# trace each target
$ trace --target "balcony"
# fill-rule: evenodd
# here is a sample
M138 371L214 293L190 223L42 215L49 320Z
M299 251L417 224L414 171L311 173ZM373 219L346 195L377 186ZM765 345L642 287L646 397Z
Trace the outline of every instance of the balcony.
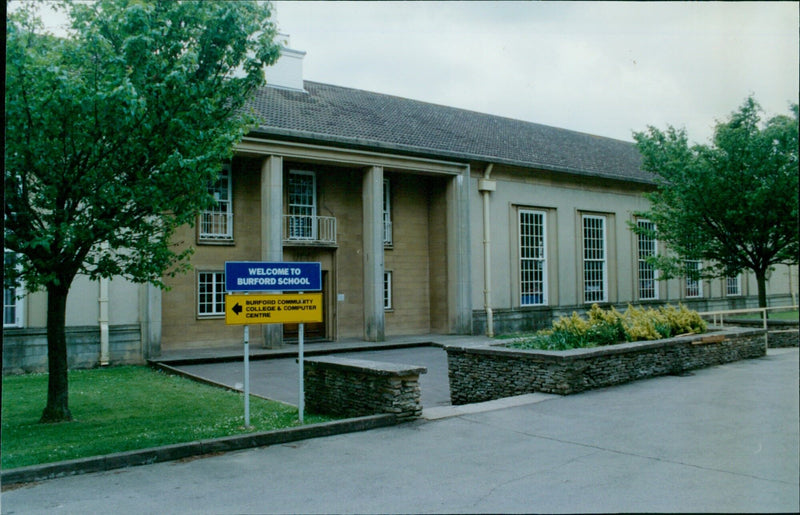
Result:
M206 211L201 214L199 226L199 240L207 242L228 242L233 240L233 214L228 212L227 209L218 209Z
M383 224L383 242L384 246L393 246L392 224L391 220L384 219Z
M336 238L337 234L336 217L295 215L283 215L283 242L285 245L302 246L335 246L337 242Z

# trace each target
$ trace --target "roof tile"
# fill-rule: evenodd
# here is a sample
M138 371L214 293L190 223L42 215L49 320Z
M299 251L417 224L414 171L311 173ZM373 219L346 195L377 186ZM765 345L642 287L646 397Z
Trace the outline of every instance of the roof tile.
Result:
M633 143L513 119L377 93L313 82L304 81L306 92L268 87L260 88L250 102L260 123L254 133L272 136L289 137L364 148L386 149L399 152L458 160L493 162L540 169L648 183L653 183L653 176L641 169L641 156Z

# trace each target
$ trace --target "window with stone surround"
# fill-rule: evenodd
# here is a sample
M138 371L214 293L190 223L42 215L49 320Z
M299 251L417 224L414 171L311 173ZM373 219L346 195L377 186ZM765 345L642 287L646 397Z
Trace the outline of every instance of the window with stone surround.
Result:
M384 177L383 184L383 242L385 246L391 246L393 243L392 220L391 213L391 197L390 180Z
M202 317L209 316L217 316L224 315L225 303L225 273L221 271L202 271L198 273L198 315Z
M648 263L647 259L656 255L657 251L657 240L652 236L648 234L637 234L637 241L638 281L638 288L639 300L655 300L659 297L657 272L652 264ZM655 224L648 220L641 219L637 220L637 227L653 232L655 231Z
M519 264L520 276L519 281L521 306L531 306L544 305L548 304L547 291L547 250L546 215L545 211L529 209L520 209L518 213L519 237Z
M696 275L700 273L701 267L701 261L697 260L686 260L685 264L687 275L686 274L685 295L688 298L694 298L703 296L702 280Z
M288 196L288 240L317 240L317 213L316 190L316 174L312 171L304 171L294 170L289 173Z
M204 242L225 241L233 241L232 179L231 168L229 164L225 164L222 169L216 182L209 187L209 193L213 196L216 203L212 208L201 213L199 227L199 240Z
M21 298L22 288L18 286L12 286L4 284L3 327L23 327L23 316L24 300ZM17 267L17 254L9 251L4 251L4 268Z
M607 245L606 240L606 216L583 214L582 219L583 265L583 295L585 303L606 302L608 298Z
M392 297L392 271L385 271L383 279L383 304L385 310L393 310Z
M742 290L741 283L742 275L738 274L734 277L728 277L725 279L726 293L727 296L742 296Z

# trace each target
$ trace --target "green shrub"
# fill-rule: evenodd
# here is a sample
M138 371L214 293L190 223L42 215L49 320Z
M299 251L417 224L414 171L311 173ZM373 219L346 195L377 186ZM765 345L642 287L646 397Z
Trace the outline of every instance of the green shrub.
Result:
M579 333L562 330L543 330L532 336L519 338L506 345L510 347L524 349L547 350L567 350L577 348L581 348L595 346L586 333Z
M587 338L596 345L601 346L617 344L620 340L620 334L618 326L607 322L600 322L602 323L593 324L586 333Z
M577 335L585 333L590 327L590 322L581 318L575 311L569 318L561 316L558 320L553 322L552 327L552 331L561 331Z
M584 342L574 333L561 330L555 330L544 338L539 339L538 344L543 350L565 350L573 348L580 348L584 346Z
M515 348L547 350L563 350L616 344L622 341L636 341L661 339L681 334L705 332L706 325L697 312L688 309L681 304L678 308L668 305L659 309L636 307L629 305L624 314L613 308L604 311L595 303L587 313L587 319L582 318L574 311L570 317L561 317L552 323L552 329L540 331L531 336L516 339L507 346Z
M639 308L629 305L624 315L623 322L624 333L626 341L654 340L668 337L670 333L669 326L669 322L666 317L651 308ZM657 327L661 328L660 332Z
M560 348L563 344L560 337L553 335L553 331L549 330L543 330L533 335L525 336L517 338L506 344L507 347L524 349L543 350L564 350L564 348Z
M673 336L672 327L668 322L660 322L656 321L655 324L655 328L661 338L668 338Z
M595 340L597 345L609 345L617 343L624 338L623 315L618 312L613 306L607 311L602 310L597 304L593 304L588 313L589 322L591 326L589 331Z
M660 308L659 310L668 321L671 327L673 335L688 334L688 333L695 334L705 332L707 328L707 324L696 311L688 309L685 305L679 304L679 308L669 305Z

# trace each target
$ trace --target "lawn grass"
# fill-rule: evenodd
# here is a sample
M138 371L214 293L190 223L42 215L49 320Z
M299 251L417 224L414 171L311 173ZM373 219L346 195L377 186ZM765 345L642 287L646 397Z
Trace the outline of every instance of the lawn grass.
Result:
M47 396L47 374L34 374L2 377L2 469L66 460L257 431L265 431L299 425L296 407L251 396L250 407L251 429L244 428L244 395L141 367L129 366L75 371L69 371L69 402L74 421L54 424L38 424ZM314 423L333 420L327 417L305 415L305 423Z

